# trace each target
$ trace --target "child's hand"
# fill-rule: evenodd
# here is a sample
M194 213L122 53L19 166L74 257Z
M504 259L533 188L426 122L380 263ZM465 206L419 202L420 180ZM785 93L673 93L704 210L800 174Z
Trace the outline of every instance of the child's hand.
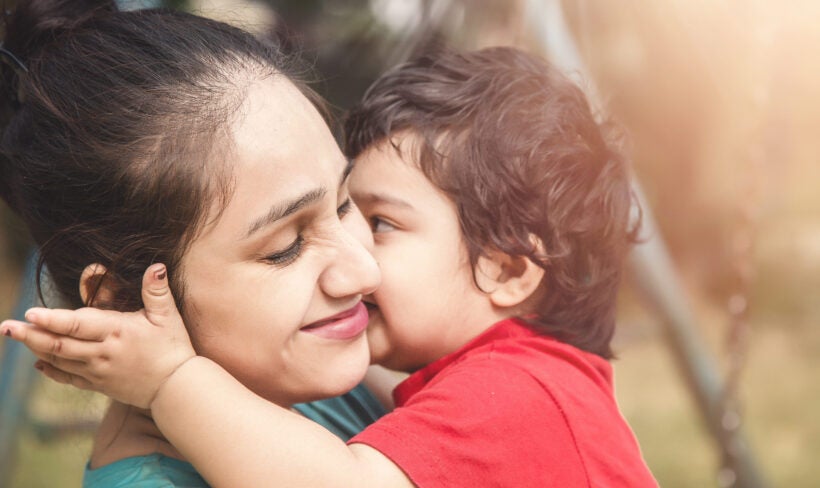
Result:
M88 308L66 310L35 308L28 310L25 317L30 324L9 320L0 324L0 333L22 342L39 358L36 367L51 379L83 389L98 391L118 401L149 409L159 389L172 373L195 354L188 335L169 288L165 265L153 265L146 270L143 280L142 293L144 309L137 312L125 313Z

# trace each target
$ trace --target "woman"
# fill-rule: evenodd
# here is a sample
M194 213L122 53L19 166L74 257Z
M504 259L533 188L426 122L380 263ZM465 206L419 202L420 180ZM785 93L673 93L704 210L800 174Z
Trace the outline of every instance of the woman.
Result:
M169 279L198 353L213 359L261 396L284 407L349 391L362 379L369 361L365 334L367 314L360 297L379 285L379 270L366 248L371 238L366 224L349 199L346 181L350 168L313 103L317 98L292 76L293 61L245 32L214 21L172 11L118 12L112 2L100 0L31 0L7 17L2 59L3 134L0 143L0 195L24 220L41 250L41 258L57 291L72 305L133 311L141 308L142 271L155 261L153 280ZM148 412L113 403L98 429L85 486L137 483L204 484L155 427Z

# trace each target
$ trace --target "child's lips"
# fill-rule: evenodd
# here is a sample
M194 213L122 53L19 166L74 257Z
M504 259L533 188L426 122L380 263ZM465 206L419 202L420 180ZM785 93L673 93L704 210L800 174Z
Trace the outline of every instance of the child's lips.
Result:
M368 312L363 302L359 302L357 305L346 311L310 324L301 328L300 331L324 338L334 340L345 340L352 339L360 335L367 328L368 320Z

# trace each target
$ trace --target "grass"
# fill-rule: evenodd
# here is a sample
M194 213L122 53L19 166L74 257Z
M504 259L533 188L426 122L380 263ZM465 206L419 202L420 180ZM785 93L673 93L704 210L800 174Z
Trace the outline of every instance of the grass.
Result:
M779 216L761 224L754 265L756 276L750 296L750 331L739 393L746 434L763 474L772 486L815 487L820 476L820 423L815 420L820 404L820 360L820 333L816 318L820 312L820 228L814 223L820 210L813 207L809 213L814 218ZM646 459L662 487L717 486L716 474L719 462L716 449L702 421L652 318L634 309L634 301L628 301L625 308L627 319L620 333L620 360L615 362L617 393L620 405L640 441ZM699 330L721 365L725 362L724 343L729 315L724 308L703 297L692 293ZM699 286L691 285L688 290L697 290Z
M655 337L621 350L620 359L615 362L616 393L622 412L637 436L647 463L662 487L703 487L715 485L716 460L713 449L703 423L698 418L694 403L684 386L666 349Z
M813 421L820 406L820 389L816 386L820 373L820 329L793 319L788 323L776 323L765 320L753 320L749 348L739 393L744 417L744 430L765 478L771 486L814 487L820 476L820 465L814 461L820 456L820 422ZM639 439L645 458L662 487L718 486L716 474L719 467L718 452L678 372L671 355L656 332L628 341L619 348L621 358L615 362L616 392L621 409ZM721 311L699 311L699 317L705 317L703 335L713 350L719 351L721 334L725 328Z
M31 431L24 431L19 443L19 464L13 478L11 488L45 488L62 487L69 488L81 486L83 468L88 458L92 444L90 435L80 435L63 438L55 441L43 441L36 438Z
M92 444L92 432L86 429L77 432L59 433L55 430L38 428L42 425L63 426L74 423L93 421L99 419L107 403L106 399L99 395L82 391L47 381L38 381L35 386L31 401L28 406L29 417L36 422L28 425L21 432L17 447L18 452L17 467L13 476L11 488L81 487L83 468L89 456Z

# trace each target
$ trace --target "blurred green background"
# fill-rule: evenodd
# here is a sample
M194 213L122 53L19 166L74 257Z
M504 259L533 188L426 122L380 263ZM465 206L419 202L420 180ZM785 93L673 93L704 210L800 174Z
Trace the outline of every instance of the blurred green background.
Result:
M736 292L739 270L749 270L752 281L748 293L749 313L739 390L744 426L762 470L773 486L810 487L820 478L820 423L814 418L820 407L820 329L816 326L820 315L820 139L816 134L820 127L820 2L804 1L620 0L580 0L562 4L590 75L607 113L624 128L629 153L674 260L701 333L722 368L728 367L730 299ZM525 0L296 0L292 1L192 0L166 3L248 27L261 35L278 35L303 52L314 67L317 89L329 98L339 114L352 104L377 73L433 39L471 49L500 43L540 50ZM638 438L651 469L663 487L717 486L720 462L715 446L674 362L657 320L644 306L628 278L622 294L615 366L618 401ZM43 438L36 429L24 428L11 488L77 487L90 446L89 433ZM96 420L105 404L100 398L40 381L28 408L34 420ZM20 223L0 204L0 318L11 314L28 239Z

